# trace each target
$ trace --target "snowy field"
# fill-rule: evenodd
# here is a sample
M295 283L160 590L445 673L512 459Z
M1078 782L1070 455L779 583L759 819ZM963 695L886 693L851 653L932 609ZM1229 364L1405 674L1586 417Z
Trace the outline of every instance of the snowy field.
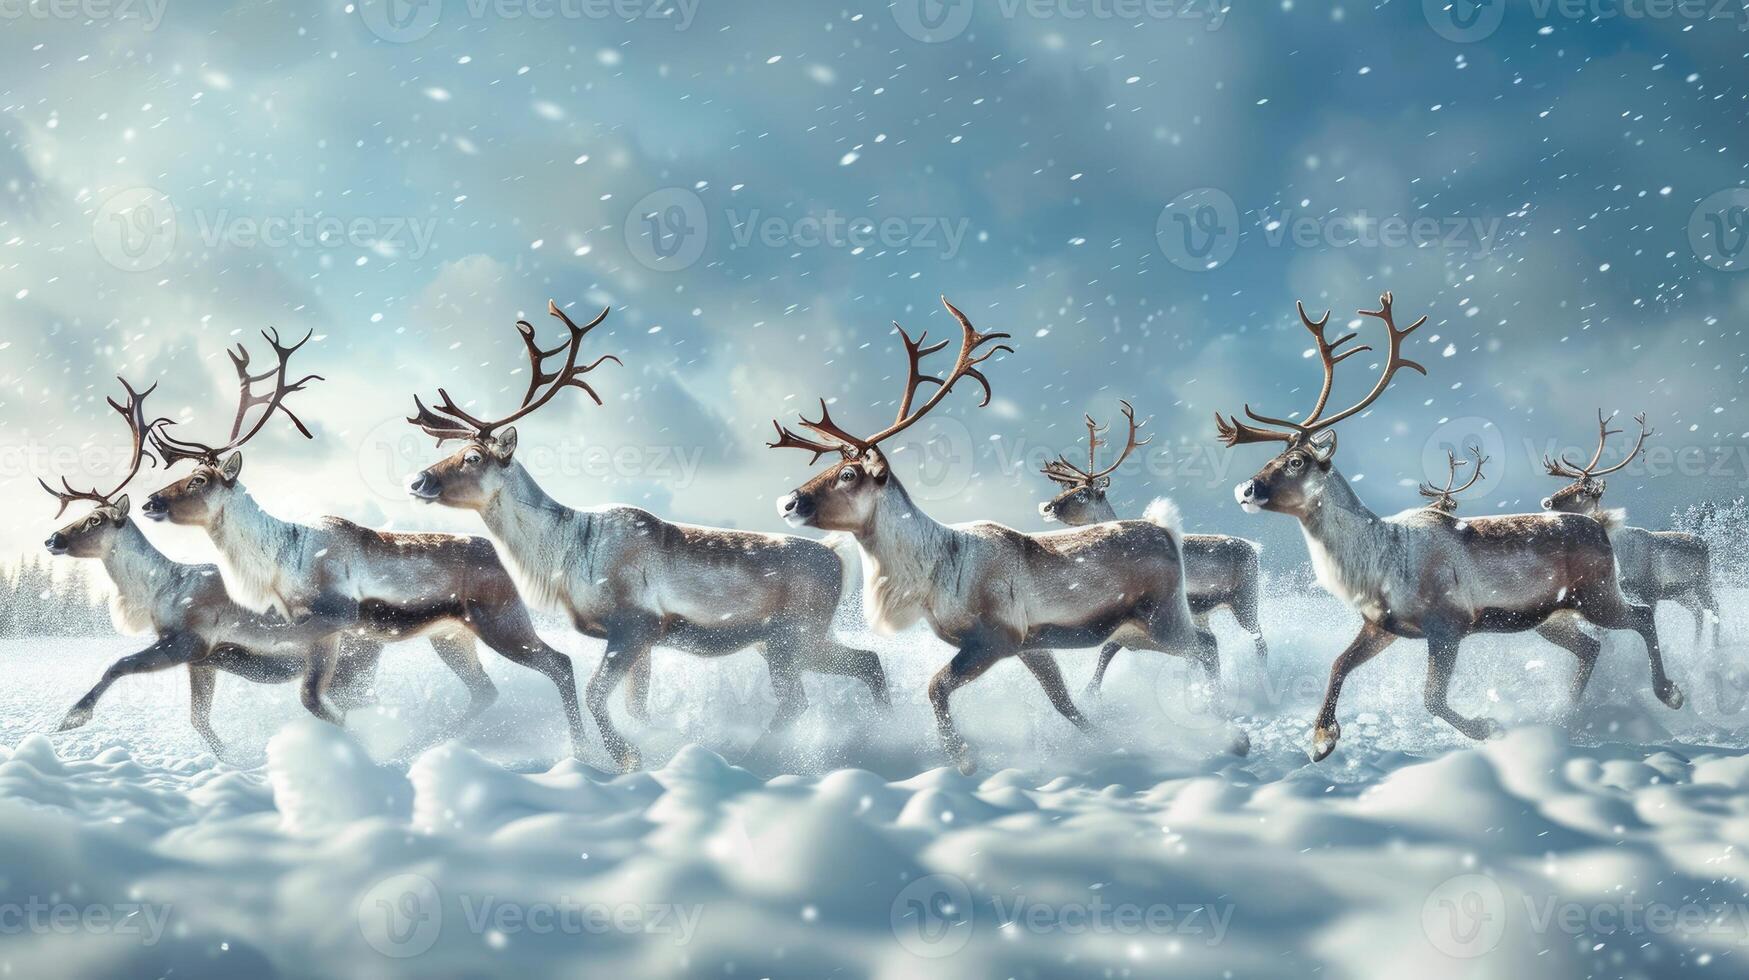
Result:
M1307 727L1329 663L1358 622L1322 596L1284 598L1265 605L1273 657L1263 670L1229 620L1218 614L1227 691L1216 712L1186 690L1193 677L1183 663L1135 653L1119 657L1102 697L1080 696L1102 729L1091 739L1061 721L1020 666L1009 661L956 696L957 715L985 765L972 779L944 767L922 692L945 648L921 635L877 641L894 681L896 708L881 713L848 681L808 677L812 708L787 740L754 744L773 704L753 654L712 663L658 651L650 725L624 724L643 749L648 772L615 777L601 754L569 760L551 685L500 660L486 664L504 696L468 733L441 728L463 708L463 690L423 644L390 648L378 680L379 706L356 714L347 733L304 719L292 686L263 687L221 677L214 721L232 757L215 761L188 726L186 676L175 672L119 682L84 730L49 735L68 706L132 640L18 642L0 653L0 972L7 976L482 976L884 977L1739 977L1748 971L1749 693L1738 595L1730 595L1722 643L1697 653L1686 613L1667 603L1659 616L1673 675L1690 696L1682 713L1655 704L1637 638L1612 636L1580 717L1562 718L1569 655L1532 637L1466 642L1451 702L1512 726L1501 741L1470 744L1421 709L1423 644L1402 642L1353 677L1342 702L1343 745L1322 765L1306 762ZM586 677L600 647L552 629ZM1094 653L1063 655L1073 686L1091 674ZM1231 717L1251 735L1249 757L1228 755Z

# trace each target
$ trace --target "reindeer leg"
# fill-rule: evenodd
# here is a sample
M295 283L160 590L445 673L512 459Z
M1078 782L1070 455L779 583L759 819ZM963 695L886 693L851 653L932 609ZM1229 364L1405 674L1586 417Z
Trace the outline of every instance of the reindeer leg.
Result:
M1017 656L1039 682L1056 710L1072 724L1085 733L1092 734L1095 727L1082 714L1073 703L1069 695L1057 662L1051 653L1041 650L1021 650Z
M1670 709L1680 709L1686 701L1682 690L1666 675L1654 622L1653 606L1628 602L1618 590L1607 586L1595 590L1593 595L1580 597L1577 607L1582 615L1593 623L1606 629L1631 629L1641 636L1646 646L1655 695Z
M458 730L464 730L495 702L499 693L481 665L474 636L468 634L431 635L430 643L442 663L454 672L468 690L469 703L458 725Z
M190 689L190 719L195 730L207 743L214 756L222 760L225 756L225 748L212 726L210 718L216 675L214 668L190 664L188 670Z
M1545 639L1571 652L1577 658L1578 666L1571 682L1569 716L1576 713L1601 651L1601 642L1582 631L1575 620L1569 615L1558 613L1536 628L1536 632Z
M795 653L797 664L803 670L818 673L846 676L862 681L869 689L874 700L882 707L891 707L891 700L883 664L877 655L870 651L847 646L826 638L816 644L801 643Z
M794 648L796 644L793 638L772 638L765 644L764 651L774 695L778 698L777 710L767 727L765 736L776 736L787 730L807 708L808 703L800 678Z
M1700 598L1696 591L1691 588L1669 597L1693 616L1695 626L1693 636L1693 645L1698 650L1704 638L1706 621L1704 607Z
M343 718L332 710L326 703L324 696L336 664L338 636L331 636L312 645L308 653L304 676L300 684L300 699L304 707L314 716L337 726L343 726Z
M478 601L469 600L465 622L480 640L496 652L512 662L545 674L557 688L567 722L573 754L581 757L585 744L573 665L569 656L549 646L536 631L525 606L517 599L513 599L488 608Z
M161 637L146 649L119 659L107 668L101 678L66 714L55 731L66 731L80 727L89 722L100 699L115 682L125 676L162 670L187 663L200 653L202 646L194 636L185 634L169 634Z
M1242 587L1233 597L1230 607L1237 624L1254 638L1254 646L1259 663L1267 663L1268 650L1258 617L1258 601L1254 581L1246 587Z
M1311 757L1313 761L1321 761L1333 751L1340 737L1340 729L1336 719L1336 709L1342 687L1348 674L1380 653L1396 639L1395 635L1368 621L1364 622L1358 635L1333 663L1325 696L1315 724Z
M340 711L348 712L375 702L372 690L384 645L381 641L353 635L340 637L336 666L330 682L331 700Z
M1098 695L1102 689L1103 679L1110 664L1122 647L1117 642L1108 642L1101 648L1095 672L1084 690L1084 696L1092 697Z
M1487 718L1469 718L1458 714L1448 705L1447 696L1462 637L1461 633L1429 630L1427 634L1429 653L1429 668L1424 691L1424 704L1429 712L1445 721L1467 737L1480 741L1498 736L1503 731L1499 723Z
M652 653L648 652L633 663L628 673L625 697L625 707L629 717L642 724L648 724L650 720L648 703L649 699Z
M604 746L617 765L625 772L636 771L641 765L641 757L637 749L621 736L612 722L607 703L612 692L640 658L647 656L657 632L654 624L627 624L610 627L603 657L589 681L585 693L585 702L601 734Z
M976 758L955 727L949 708L949 699L955 690L980 676L1001 659L1015 652L1013 645L981 636L975 635L967 638L950 662L932 677L928 690L943 747L961 773L969 776L977 770Z

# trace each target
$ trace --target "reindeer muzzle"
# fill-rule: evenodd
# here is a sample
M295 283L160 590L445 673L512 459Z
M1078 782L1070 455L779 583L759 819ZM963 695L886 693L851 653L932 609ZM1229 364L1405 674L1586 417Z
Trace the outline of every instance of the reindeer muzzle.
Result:
M797 492L792 492L777 501L777 508L780 516L789 526L797 528L810 525L815 514L815 506L812 499Z
M66 537L62 534L57 532L48 538L45 542L45 548L52 555L60 556L68 553L69 547Z
M416 499L423 501L435 501L440 497L442 490L439 481L428 472L420 472L410 483L407 489L409 494Z
M154 521L161 521L169 516L169 506L159 495L153 495L144 502L141 508L141 514Z
M1237 502L1246 513L1259 513L1270 498L1267 489L1254 478L1237 485L1234 489L1234 495Z

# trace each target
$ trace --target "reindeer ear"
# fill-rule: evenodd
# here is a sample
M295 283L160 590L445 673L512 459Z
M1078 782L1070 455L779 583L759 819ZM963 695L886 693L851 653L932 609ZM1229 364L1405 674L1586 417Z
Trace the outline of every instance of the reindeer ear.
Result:
M233 453L222 462L220 472L226 483L233 483L240 474L243 460L241 450Z
M506 463L510 461L518 445L518 434L515 427L511 426L499 433L491 440L489 447L495 457L502 463Z
M124 494L110 504L116 514L116 522L118 524L127 519L130 509L131 503L128 495Z

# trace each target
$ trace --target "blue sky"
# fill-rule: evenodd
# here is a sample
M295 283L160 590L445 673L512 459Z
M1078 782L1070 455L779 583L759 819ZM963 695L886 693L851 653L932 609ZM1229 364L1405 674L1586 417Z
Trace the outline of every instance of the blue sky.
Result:
M614 308L589 349L625 359L592 375L605 406L569 394L521 425L523 451L549 491L571 504L629 501L677 519L780 530L771 502L809 474L805 455L762 448L771 426L826 395L841 423L872 431L890 418L905 367L890 321L947 336L944 292L984 329L1012 332L1017 353L991 362L992 406L961 390L896 453L900 474L942 519L990 518L1036 529L1045 455L1076 450L1082 412L1115 419L1119 397L1150 417L1154 443L1117 477L1119 511L1171 494L1197 529L1245 533L1304 560L1291 521L1240 514L1230 492L1268 453L1214 443L1212 412L1303 410L1319 379L1293 301L1347 322L1389 288L1402 318L1430 317L1410 345L1431 376L1405 376L1368 415L1344 424L1339 464L1381 513L1416 504L1415 482L1442 475L1445 447L1479 439L1494 459L1467 512L1530 510L1555 484L1534 462L1548 448L1590 446L1597 409L1650 415L1653 457L1611 480L1610 500L1654 527L1679 503L1741 495L1749 481L1749 416L1739 396L1746 362L1748 16L1705 19L1611 2L1288 4L900 0L887 4L455 1L398 5L81 0L76 18L8 9L0 38L0 499L24 516L0 533L0 550L34 548L54 523L38 472L101 481L122 433L101 401L123 372L191 434L216 436L231 412L226 344L314 330L301 364L328 379L297 397L314 442L278 423L249 447L244 480L269 508L293 517L333 512L371 524L476 529L469 515L414 507L398 492L401 476L438 456L400 417L440 384L482 413L508 412L527 379L512 322L526 316L552 338L549 297L579 317ZM1345 362L1336 400L1366 390L1374 361ZM153 529L181 557L204 556L199 538ZM148 469L134 500L163 479Z

